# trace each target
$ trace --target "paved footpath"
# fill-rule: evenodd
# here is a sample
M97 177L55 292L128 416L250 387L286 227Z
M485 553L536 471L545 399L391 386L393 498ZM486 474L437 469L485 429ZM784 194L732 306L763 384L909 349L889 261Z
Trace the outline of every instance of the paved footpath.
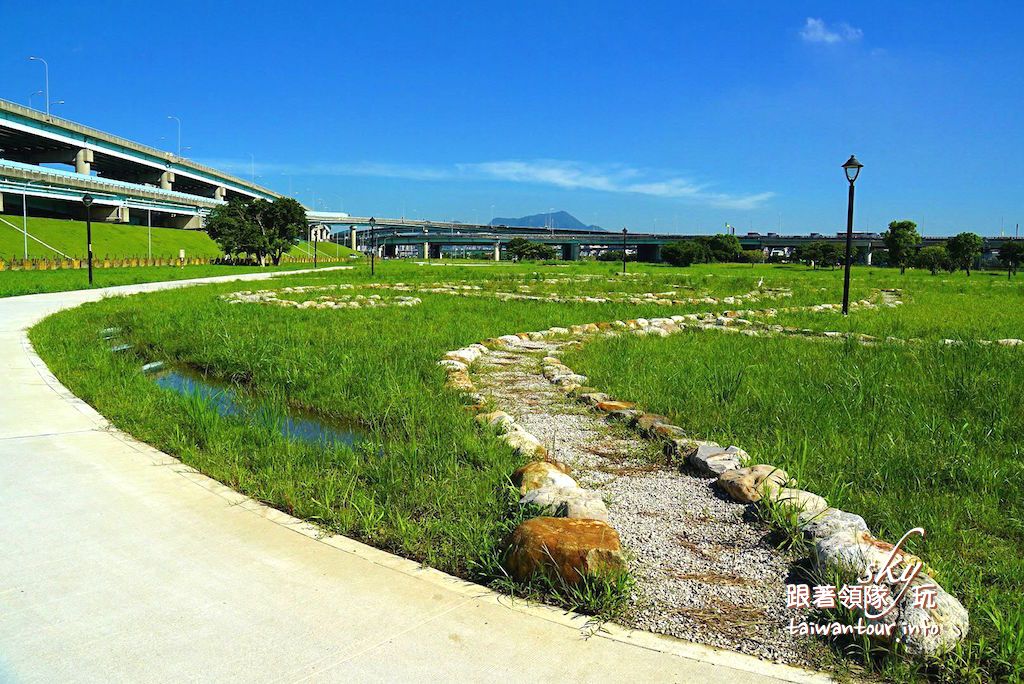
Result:
M376 681L385 680L537 681L824 682L822 676L703 646L611 626L584 639L585 619L543 606L531 606L340 536L321 537L313 527L240 495L109 426L102 417L67 391L30 349L24 330L50 313L113 294L129 294L190 285L195 280L0 299L0 682L71 681ZM269 273L205 279L201 282L261 279Z

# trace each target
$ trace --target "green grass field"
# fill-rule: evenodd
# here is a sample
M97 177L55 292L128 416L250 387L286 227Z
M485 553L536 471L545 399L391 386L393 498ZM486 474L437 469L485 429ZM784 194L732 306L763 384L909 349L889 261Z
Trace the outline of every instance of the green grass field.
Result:
M197 265L180 268L174 266L95 269L93 288L97 288L153 282L167 281L268 271L285 271L312 268L310 263L285 263L278 267L215 265ZM88 288L87 269L69 269L48 271L0 271L0 298L48 292L61 292ZM336 265L326 262L324 266Z
M490 584L502 578L497 562L501 539L521 515L506 478L523 460L478 426L444 382L437 360L448 350L500 334L573 324L731 308L701 304L671 306L523 301L419 293L423 304L407 309L307 310L224 303L218 295L245 288L235 283L107 300L55 315L32 330L32 341L60 379L121 428L249 495L338 532L470 579ZM603 390L674 418L694 434L742 446L758 459L777 464L840 507L862 514L880 536L895 540L912 526L924 525L929 537L917 550L938 570L941 582L971 609L972 633L967 647L934 672L950 681L1012 679L1024 672L1024 620L1019 596L1024 587L1024 474L1021 450L1024 415L1015 404L1024 387L1024 349L973 346L945 347L938 342L868 347L838 340L748 337L704 330L662 338L628 336L590 342L566 360ZM384 261L375 281L414 284L461 283L492 291L572 295L674 291L682 297L738 295L763 286L792 288L793 297L754 305L780 307L839 301L842 273L793 267L703 266L686 269L633 264L626 279L609 263L428 266ZM984 274L943 276L865 268L854 270L854 299L867 298L879 287L902 287L904 306L856 312L847 320L828 314L780 314L808 327L939 338L1024 336L1019 305L1024 278L1009 283ZM358 448L312 446L280 437L272 419L257 426L218 416L209 405L159 390L138 368L151 359L184 364L246 387L282 412L290 406L361 424L371 441ZM355 270L290 277L276 284L370 283L365 265ZM139 354L112 356L97 331L118 326ZM925 675L890 663L882 672L892 679L909 680Z
M86 224L82 221L28 217L29 258L60 258L62 253L72 258L84 258L86 254ZM149 229L145 226L93 222L93 249L95 258L147 257L149 253ZM152 232L152 254L154 258L177 258L181 249L185 250L187 257L212 258L221 256L221 249L204 231L153 227ZM21 215L0 215L0 260L21 259L24 255L24 235L21 231L23 223ZM319 243L319 258L330 259L346 259L353 251L341 245ZM302 242L288 253L294 257L312 257L312 243Z

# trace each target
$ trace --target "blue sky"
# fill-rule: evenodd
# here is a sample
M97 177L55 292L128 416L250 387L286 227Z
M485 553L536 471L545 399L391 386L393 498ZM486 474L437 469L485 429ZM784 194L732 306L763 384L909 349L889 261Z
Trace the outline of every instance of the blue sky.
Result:
M913 218L928 235L971 230L990 235L1024 220L1024 127L1022 121L1024 9L1013 3L771 3L365 3L238 3L50 3L45 14L33 3L4 4L5 39L0 50L0 97L24 103L43 83L42 65L26 60L33 53L48 60L54 113L169 150L177 144L173 115L180 116L186 155L248 176L253 156L259 181L311 205L354 213L476 221L563 209L589 223L669 232L714 232L729 222L741 231L828 232L845 228L846 185L839 167L852 152L865 164L858 188L856 227L878 229L894 218Z

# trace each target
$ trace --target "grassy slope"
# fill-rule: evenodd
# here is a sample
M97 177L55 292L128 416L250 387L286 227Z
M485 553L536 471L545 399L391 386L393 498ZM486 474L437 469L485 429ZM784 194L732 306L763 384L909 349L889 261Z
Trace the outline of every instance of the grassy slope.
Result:
M311 268L311 264L299 263L287 263L277 267L212 265L177 267L145 267L100 269L94 270L94 288L153 282L166 281L276 270L285 271ZM88 288L87 269L72 270L36 271L0 271L0 297L6 297L49 292L59 292Z
M92 222L94 256L98 258L143 257L148 253L148 231L146 226ZM73 257L84 258L86 251L86 227L85 222L29 217L29 234ZM181 230L166 228L152 228L154 257L177 257L179 250L183 248L189 257L215 257L221 254L220 250L205 232ZM0 257L7 259L13 257L22 258L24 238L21 232L22 220L20 216L4 215L0 217L16 225L17 229L0 221ZM31 258L52 258L60 256L53 251L30 239L29 252Z
M55 258L60 254L31 239L32 235L71 257L84 258L86 251L86 227L83 221L29 217L29 258ZM144 257L149 253L148 230L145 226L92 222L94 256L98 258ZM221 250L205 232L153 227L152 232L152 253L154 257L177 257L180 249L185 249L188 257L213 258L221 255ZM0 259L21 258L24 253L24 237L21 231L22 219L21 215L0 215L1 219L13 224L16 229L0 220ZM319 254L321 258L334 260L338 256L345 260L353 251L343 246L327 245L320 243ZM292 256L301 257L312 256L312 244L302 242L288 253Z

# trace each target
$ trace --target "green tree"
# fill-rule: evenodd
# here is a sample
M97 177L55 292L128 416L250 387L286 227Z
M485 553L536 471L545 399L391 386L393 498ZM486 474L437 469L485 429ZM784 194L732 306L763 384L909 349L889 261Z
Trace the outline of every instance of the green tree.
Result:
M980 236L972 232L963 232L950 239L947 243L947 250L951 265L957 269L963 269L969 277L971 268L976 258L981 255L983 248L983 241Z
M698 240L685 240L666 244L662 249L662 260L674 266L689 266L695 263L709 263L712 259L710 250L705 242Z
M282 257L305 233L307 226L305 210L296 200L289 198L279 198L273 202L261 199L249 199L233 198L227 204L216 207L207 219L206 228L210 235L227 255L236 256L244 254L264 264L269 256L275 266L279 264Z
M845 258L845 247L835 242L827 242L823 241L820 245L819 250L822 266L827 265L832 269L843 262Z
M623 251L621 250L610 250L603 252L597 256L597 261L606 262L621 262L623 259ZM634 255L627 255L626 261L636 261L636 256Z
M512 258L518 260L535 260L554 259L557 253L555 248L546 244L533 242L529 241L524 238L517 237L510 240L506 247L506 253Z
M1006 240L999 246L998 260L1007 269L1008 279L1011 274L1015 275L1018 267L1024 256L1024 242L1010 240Z
M739 261L743 250L738 238L736 236L725 234L718 234L705 238L700 238L706 245L711 255L711 259L716 262L735 262Z
M899 265L901 274L905 273L906 266L910 263L918 245L921 241L916 222L909 220L890 221L887 231L882 235L882 239L888 251L890 265Z
M806 264L815 268L827 265L832 269L844 258L844 250L838 243L823 241L816 241L798 246L795 253L796 258Z
M743 250L741 256L741 260L746 263L750 263L752 267L756 264L764 263L766 259L764 251L760 249L751 249L747 250Z
M274 265L278 265L283 255L288 251L301 239L307 236L308 226L305 208L293 198L281 197L271 203L264 200L255 200L260 206L261 224L265 253L269 255Z
M257 241L255 224L251 221L246 200L235 196L227 204L218 206L213 209L207 218L205 227L211 238L215 240L226 255L235 258L244 253L251 256L256 256L252 249Z
M934 275L948 264L949 256L945 245L934 245L922 248L918 253L916 259L916 265L922 268L926 268Z

